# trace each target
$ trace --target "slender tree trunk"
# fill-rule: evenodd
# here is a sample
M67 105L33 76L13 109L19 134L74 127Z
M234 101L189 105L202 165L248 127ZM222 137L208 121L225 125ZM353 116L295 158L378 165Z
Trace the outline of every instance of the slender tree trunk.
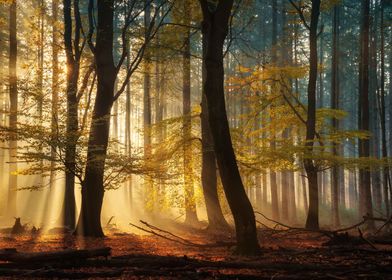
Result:
M362 0L362 15L361 38L360 45L361 43L361 48L359 68L359 112L358 120L359 122L358 129L369 131L369 37L370 17L369 13L370 7L370 0ZM371 193L370 170L360 169L359 172L359 212L361 216L367 215L372 216L373 214ZM370 154L369 139L359 139L359 157L369 157ZM374 222L369 219L368 225L371 229L374 227Z
M208 105L208 113L210 126L219 169L226 197L234 218L236 231L237 247L237 253L242 254L250 255L259 253L259 248L257 236L254 212L245 191L238 168L235 155L232 144L225 105L224 92L223 45L228 32L228 24L233 4L233 0L220 0L215 8L211 9L210 4L205 0L199 0L203 13L203 18L202 31L206 46L203 56L203 62L206 72L204 83L203 85Z
M7 206L7 216L11 217L17 214L17 200L16 202L17 194L16 190L17 188L17 177L16 173L17 169L17 149L18 145L17 140L17 123L18 105L17 72L17 20L16 12L17 8L17 1L13 0L10 5L9 14L9 91L10 105L9 112L10 110L9 119L10 134L9 149L9 159L10 163L9 168L9 184Z
M148 160L152 153L151 148L151 126L152 122L151 109L151 87L150 62L151 64L149 52L148 50L145 55L144 74L143 102L143 119L144 141L144 155L146 160ZM151 199L152 201L151 205L154 207L156 197L154 193L152 182L150 178L146 177L145 180L146 190L145 199ZM151 3L147 3L144 16L144 22L146 31L150 23Z
M82 186L82 199L80 215L75 232L79 235L98 237L102 237L103 233L100 219L103 199L104 195L104 186L103 182L104 174L104 169L107 151L110 127L110 114L113 103L113 94L116 77L116 70L113 59L113 31L114 1L98 0L97 5L97 32L94 56L96 64L97 82L97 92L93 112L88 143L87 160L85 171L85 177Z
M64 200L62 208L63 221L63 225L71 229L75 229L75 221L76 211L74 189L75 183L76 161L76 148L78 136L78 101L77 99L78 83L80 68L80 61L79 42L81 26L79 15L78 17L79 9L78 1L74 0L71 4L71 0L63 0L64 22L64 40L67 63L66 88L67 106L66 133L65 162L66 171L65 172L65 189ZM72 11L72 4L75 20L75 25L73 28ZM72 38L73 29L75 32L74 38Z
M184 148L183 146L184 170L184 182L185 204L185 223L194 224L198 222L194 192L192 157L192 144L191 140L192 134L191 109L191 71L190 28L185 28L186 30L184 35L185 43L184 41L183 64L183 134ZM190 14L188 1L184 1L184 25L190 25Z
M304 206L304 211L307 212L309 207L308 198L307 186L305 178L305 174L304 173L300 174L300 175L302 187L302 195Z
M125 105L126 109L125 116L125 140L126 152L128 156L132 156L132 136L131 131L132 131L131 127L132 123L131 106L131 88L130 81L129 81L126 86L126 98ZM128 197L129 201L131 209L132 209L133 205L133 182L132 178L133 178L132 174L130 174L128 180L127 179ZM128 52L126 56L126 64L127 70L130 66L130 53L129 55L130 49L129 42L127 42L127 48Z
M384 13L385 1L381 0L381 29L380 56L381 64L380 66L381 70L380 93L380 121L381 127L382 149L382 158L388 158L387 142L386 131L386 121L387 123L386 114L386 108L385 95L386 97L385 88L385 36L384 17ZM383 168L383 194L386 216L389 217L390 213L389 196L388 191L391 185L391 180L388 167Z
M207 101L203 86L202 91L202 99L201 106L202 110L201 117L202 143L202 168L201 179L208 220L208 229L224 229L229 227L224 217L220 204L217 186L217 171L216 160L213 141L209 123ZM202 79L204 83L206 72L205 66L203 63L202 70ZM203 54L206 50L206 39L203 35Z
M381 157L381 144L380 140L381 132L379 128L380 113L381 111L378 100L380 95L378 81L377 42L377 38L376 31L377 33L378 11L377 13L374 8L376 6L372 3L372 10L374 11L372 19L373 24L369 24L372 26L370 30L369 57L369 129L372 135L369 142L370 146L370 156L377 158ZM371 188L372 200L374 204L374 208L378 211L381 211L382 198L381 195L381 170L378 168L371 168Z
M309 190L309 206L306 224L306 228L311 229L319 229L319 192L317 176L318 171L316 166L311 157L313 156L313 151L316 129L316 92L318 59L317 58L317 38L318 22L320 11L320 0L312 0L310 28L309 40L310 50L310 66L308 86L307 92L308 96L308 104L306 130L306 138L307 158L304 159L304 165L307 175Z
M287 222L289 219L289 193L290 189L289 182L289 177L288 175L289 171L282 171L281 174L281 181L282 195L281 204L282 208L281 218L282 220Z
M43 129L43 112L44 92L43 85L44 63L44 27L45 5L44 0L39 0L39 14L38 18L39 34L37 58L38 58L37 62L37 109L39 126ZM43 169L44 162L42 157L39 164L40 166L39 185L43 187L43 177L44 170ZM38 148L41 155L43 155L43 145L44 144L40 143Z
M340 88L339 79L339 8L338 4L334 6L333 14L332 55L332 71L331 75L332 79L331 90L331 109L339 109ZM332 209L332 224L336 227L340 225L339 208L339 167L336 163L332 168L331 177L331 187ZM332 125L335 131L339 130L339 122L336 118L332 118ZM334 156L338 155L339 148L338 143L333 143L332 151Z
M279 201L278 193L277 176L276 172L274 170L270 170L270 180L271 200L272 212L272 216L274 220L280 220ZM277 52L277 46L278 40L277 30L278 26L277 17L277 0L272 0L272 48L273 48L271 56L272 63L276 64L278 59ZM270 145L272 150L276 148L275 135L270 136L272 139ZM271 132L274 133L276 132Z
M288 178L289 186L290 186L289 189L289 219L292 223L296 223L297 221L297 211L295 185L294 171L289 171L288 174L289 180Z
M50 190L53 187L55 178L55 168L56 151L57 147L56 143L58 139L57 131L58 119L58 101L59 79L59 49L58 30L57 26L59 5L59 0L52 0L52 101L51 108L52 112L51 125L51 136L52 140L51 155L51 162L49 183L50 185Z

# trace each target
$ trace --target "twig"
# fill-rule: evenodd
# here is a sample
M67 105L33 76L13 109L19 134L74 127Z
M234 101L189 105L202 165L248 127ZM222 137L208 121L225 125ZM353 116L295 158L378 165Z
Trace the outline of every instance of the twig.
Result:
M202 248L221 247L233 245L236 243L232 242L219 242L207 244L200 244L194 243L181 237L175 235L167 231L158 228L148 224L148 223L141 221L139 222L141 222L149 227L151 229L148 229L138 226L134 224L130 223L128 224L138 229L143 231L157 236L167 240L181 244L185 246L190 246ZM155 231L156 230L168 234L178 239L176 239L166 236Z
M280 226L284 227L290 230L296 230L300 231L309 232L320 233L329 237L329 238L333 238L334 234L335 236L334 232L323 230L305 229L307 228L292 227L282 223L274 220L257 211L255 211L255 213L260 215L267 220L276 224L275 227L279 225Z
M359 235L362 240L373 248L373 249L378 250L378 248L372 243L370 241L364 237L362 231L361 232L360 228L358 228Z
M389 219L387 219L383 225L375 232L376 235L388 224L392 222L392 214Z
M140 220L140 222L149 228L153 230L155 230L159 231L163 233L165 233L175 238L177 238L188 244L192 245L195 243L189 242L191 241L185 239L170 232L159 228L152 225L142 220Z

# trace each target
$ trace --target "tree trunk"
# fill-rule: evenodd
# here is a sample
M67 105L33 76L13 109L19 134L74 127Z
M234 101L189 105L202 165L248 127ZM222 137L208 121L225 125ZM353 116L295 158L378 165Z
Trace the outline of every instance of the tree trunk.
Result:
M311 16L309 40L310 50L310 66L308 86L307 92L308 96L308 104L306 128L306 142L307 154L304 160L304 165L307 175L309 187L309 206L306 224L306 228L311 229L319 229L319 191L317 177L318 170L313 161L312 158L314 150L313 151L316 129L316 95L317 73L318 62L317 57L317 38L318 22L320 11L320 0L312 0Z
M237 253L242 254L250 255L259 253L259 248L256 229L255 218L251 204L246 194L238 168L235 155L232 144L225 106L224 91L223 45L228 32L228 24L233 4L233 0L220 0L215 8L211 9L211 4L204 0L199 0L203 13L203 17L202 32L205 39L206 49L203 55L203 62L206 72L204 83L204 89L208 106L208 113L210 126L219 169L226 197L234 218L236 231L237 247Z
M381 33L380 52L381 64L380 66L381 70L380 93L380 121L381 127L382 149L382 157L387 159L388 155L387 145L386 128L386 124L387 120L386 118L385 85L385 48L384 43L385 45L384 22L384 13L385 1L381 0L381 24L380 22L381 28ZM391 180L388 167L383 168L383 194L386 216L389 217L390 213L389 196L388 191L391 185Z
M102 237L103 233L100 220L102 205L104 194L104 186L103 182L104 174L104 169L108 144L110 125L110 114L113 103L113 94L116 77L116 70L113 59L113 25L114 1L98 0L97 5L97 30L96 43L94 55L96 65L97 79L97 90L88 142L87 161L84 180L82 184L82 198L81 209L76 231L77 234L85 236Z
M290 189L289 196L289 218L292 223L296 223L297 221L297 208L296 201L295 184L294 171L290 171L288 172L289 180L289 191Z
M278 193L277 176L276 172L274 170L270 170L270 180L271 200L272 212L272 216L274 220L280 220L279 201ZM271 56L272 56L271 61L276 64L277 62L277 45L278 41L277 28L278 24L277 19L277 0L272 0L272 48L273 48ZM271 135L272 139L270 145L271 149L275 149L276 145L275 139L275 135Z
M331 90L331 109L339 109L339 100L340 96L339 77L339 9L338 3L334 7L333 13L332 56L332 71L331 75L332 79ZM332 224L336 227L340 226L339 207L339 193L340 195L339 186L339 167L336 163L332 168L331 175L331 188L332 210ZM337 143L333 143L332 151L334 156L338 156L339 147ZM336 132L339 128L339 123L338 119L334 118L332 120L332 126Z
M144 73L143 101L143 120L144 142L144 154L145 160L148 160L151 155L151 126L152 122L151 109L151 89L150 62L151 64L150 57L148 49L145 56ZM145 176L145 190L146 188L145 199L148 200L152 200L152 203L150 205L154 206L156 202L151 179ZM145 29L147 30L151 20L150 17L151 9L150 4L152 3L147 3L145 11L144 18Z
M63 0L64 24L64 40L67 63L66 88L67 106L66 133L65 162L66 171L65 172L65 191L62 209L63 221L63 225L71 229L75 229L75 219L76 211L74 190L75 182L76 160L76 148L78 136L78 103L77 96L80 67L79 36L80 38L81 23L78 14L79 8L77 0L74 0L72 4L70 0ZM73 5L75 20L75 27L73 28L72 11L72 5ZM74 39L71 37L74 29L75 31Z
M370 0L362 0L362 15L361 38L361 47L359 69L359 103L358 129L369 131L369 35L370 17L369 13L370 7ZM359 169L359 210L360 216L368 215L372 216L373 214L371 192L370 171L363 169ZM369 139L359 139L359 157L369 157L370 154ZM370 228L374 228L374 221L369 220L368 225Z
M290 190L289 179L289 171L282 171L281 174L281 180L282 196L281 203L282 209L281 207L282 211L281 220L287 222L289 219L289 194Z
M51 162L49 184L50 182L50 190L53 187L55 178L55 165L56 153L57 145L55 144L58 140L57 130L58 118L58 101L59 79L59 58L58 60L59 53L59 49L58 30L57 26L59 5L59 0L52 0L52 56L52 102L51 107L52 113L51 124L51 135L53 146L52 144L51 151Z
M9 124L10 130L9 153L9 182L7 206L7 216L10 217L17 214L17 203L16 201L17 195L16 191L17 187L17 177L16 173L17 169L17 121L18 105L17 72L17 28L16 13L17 1L13 0L10 5L9 14L9 91L10 105Z
M228 225L224 217L219 200L217 186L217 171L216 160L213 141L208 119L208 110L206 97L203 86L202 93L202 101L201 105L202 109L201 118L202 142L202 168L201 179L208 220L208 229L217 229L228 228ZM204 84L206 70L203 64L202 75ZM205 50L205 37L203 37L203 53Z
M183 136L184 145L183 148L183 154L184 182L185 204L185 223L194 224L198 222L194 193L192 155L192 144L191 140L192 134L191 111L191 71L190 28L187 27L184 35L185 43L184 41L183 64ZM189 3L184 0L184 24L189 26L190 20Z

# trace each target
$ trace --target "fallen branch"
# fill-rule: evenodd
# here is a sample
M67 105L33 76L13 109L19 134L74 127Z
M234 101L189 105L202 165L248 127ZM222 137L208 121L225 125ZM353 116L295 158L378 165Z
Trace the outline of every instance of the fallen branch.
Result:
M190 242L191 241L185 239L170 232L166 230L161 229L155 226L151 225L148 223L142 220L140 220L140 222L149 228L153 230L157 230L158 231L169 235L175 238L177 238L186 243L192 245L194 245L194 243Z
M208 244L201 244L195 243L183 238L165 230L161 229L151 225L146 222L142 221L139 221L142 223L147 226L148 226L148 228L144 228L134 224L130 223L128 224L140 230L154 235L169 241L175 242L185 246L189 246L201 248L222 247L235 245L237 243L231 242L222 242L224 241ZM169 237L165 235L164 234L171 236L172 237ZM160 232L155 232L158 231ZM178 239L173 239L176 238Z
M256 211L254 212L257 214L258 214L268 221L275 223L275 224L283 227L288 229L289 230L299 231L303 232L307 232L320 233L329 237L329 238L333 238L334 234L335 233L330 231L324 230L306 229L307 228L294 227L287 225L269 218L260 212Z
M19 263L26 263L49 262L62 261L77 260L81 260L90 258L101 257L106 257L110 256L111 252L111 248L107 247L102 248L92 249L77 250L73 250L73 249L60 251L40 252L19 252L15 249L11 248L11 249L0 250L0 260L5 261Z
M30 277L60 278L65 279L77 279L97 277L102 278L120 277L123 273L123 269L110 270L100 271L93 271L89 272L83 271L65 271L53 269L39 269L35 270L23 269L0 269L0 276L16 276L25 278Z
M385 220L384 224L377 230L375 234L377 234L387 225L391 223L392 223L392 215L386 220Z
M372 243L367 239L364 237L362 231L361 232L360 228L358 228L359 235L362 240L373 248L373 249L378 250L373 243Z

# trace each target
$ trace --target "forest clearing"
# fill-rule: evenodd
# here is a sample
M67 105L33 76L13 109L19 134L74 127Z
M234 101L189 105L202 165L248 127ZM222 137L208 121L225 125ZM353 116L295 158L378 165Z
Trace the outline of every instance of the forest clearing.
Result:
M70 234L23 235L13 238L1 236L1 247L13 247L19 252L65 252L77 249L101 250L104 256L107 252L103 249L111 249L111 257L101 257L85 259L72 252L70 260L61 255L61 261L45 256L45 265L35 262L32 256L27 260L14 259L10 262L0 262L0 277L12 276L25 278L94 279L113 277L117 279L389 279L392 272L392 239L384 237L364 241L356 235L348 237L343 235L339 238L331 238L318 232L308 232L300 230L278 228L274 229L265 227L259 230L259 242L263 245L259 255L251 257L233 255L233 249L235 244L234 231L223 233L219 231L213 232L169 222L170 235L163 233L152 226L142 226L147 230L151 230L170 239L163 238L140 231L136 234L126 233L114 229L107 230L107 237L103 239L91 238L79 239ZM3 260L2 253L0 251L0 259Z
M0 278L19 278L218 279L392 279L392 0L0 0L0 193Z

